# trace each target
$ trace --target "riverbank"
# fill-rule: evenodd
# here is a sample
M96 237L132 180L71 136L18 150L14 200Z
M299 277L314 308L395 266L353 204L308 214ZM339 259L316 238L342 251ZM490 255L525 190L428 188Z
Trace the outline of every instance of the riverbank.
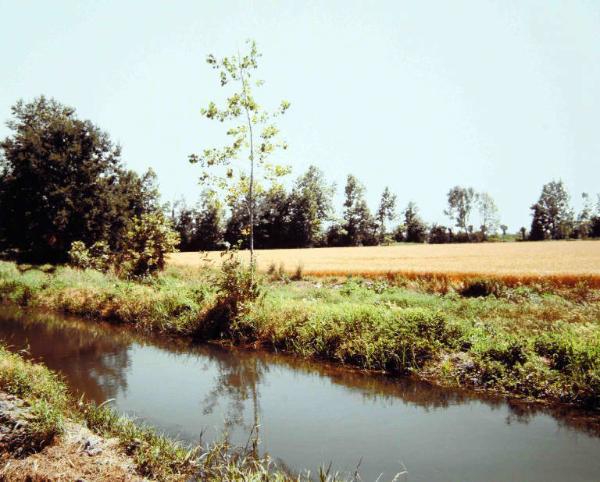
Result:
M73 399L59 376L42 365L32 363L0 346L0 391L3 395L0 410L2 465L0 476L6 480L63 480L139 480L143 478L183 480L197 470L193 457L194 453L146 428L138 427L130 420L117 417L109 408L78 402Z
M197 480L300 481L303 477L292 477L274 468L268 458L260 458L252 444L245 448L234 448L223 442L206 447L188 448L116 414L105 406L98 406L73 399L66 386L57 374L40 364L32 363L0 346L0 480L79 480L94 481L117 480L123 481L160 480L176 481ZM327 477L323 480L334 481L336 476Z
M582 281L564 286L542 280L510 284L491 278L453 281L442 276L404 278L400 276L371 280L359 278L317 278L292 281L283 273L272 272L261 299L225 327L214 325L219 298L212 270L170 268L150 283L129 282L96 272L49 266L35 269L4 262L0 264L0 300L128 324L139 329L201 339L214 338L227 342L261 346L316 359L325 359L360 368L420 377L442 385L498 392L503 394L550 402L568 403L595 409L600 408L600 291Z

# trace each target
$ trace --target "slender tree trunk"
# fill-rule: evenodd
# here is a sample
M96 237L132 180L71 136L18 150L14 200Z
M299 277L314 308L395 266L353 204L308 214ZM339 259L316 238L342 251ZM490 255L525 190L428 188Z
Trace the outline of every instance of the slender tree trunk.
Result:
M249 131L250 149L250 153L249 157L250 161L250 174L248 198L248 209L250 221L249 245L250 251L250 265L252 281L254 281L255 266L254 253L254 171L254 159L253 136L253 131L250 113L248 107L248 100L246 90L246 82L243 69L241 63L241 58L238 51L238 65L244 100L244 107Z

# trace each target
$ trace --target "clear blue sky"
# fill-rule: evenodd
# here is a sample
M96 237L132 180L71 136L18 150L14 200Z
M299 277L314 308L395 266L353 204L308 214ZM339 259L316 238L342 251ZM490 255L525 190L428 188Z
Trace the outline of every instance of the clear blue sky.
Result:
M492 193L510 230L530 224L529 207L536 199L543 183L558 177L565 181L577 207L581 191L600 192L600 3L596 1L354 1L96 1L0 1L0 120L8 119L10 106L18 99L46 94L75 107L81 116L93 120L123 145L123 160L139 172L151 166L157 173L165 201L184 197L193 202L198 195L197 168L188 164L187 155L212 144L219 138L198 112L206 102L221 95L213 73L204 62L206 53L230 54L252 36L263 53L261 75L267 82L261 99L265 105L285 97L293 103L282 128L291 148L281 160L293 166L295 175L314 162L338 185L338 205L346 174L352 172L366 184L372 209L386 184L397 194L401 206L414 199L427 221L444 221L445 193L457 183ZM0 136L9 132L2 124Z

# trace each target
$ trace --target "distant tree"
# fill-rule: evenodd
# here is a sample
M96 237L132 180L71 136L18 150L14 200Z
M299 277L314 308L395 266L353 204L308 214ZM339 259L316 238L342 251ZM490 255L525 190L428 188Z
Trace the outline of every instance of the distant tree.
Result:
M194 250L208 251L222 249L223 239L223 227L224 211L222 203L212 191L205 191L202 195L198 208L193 211L194 217L194 227L191 246Z
M505 239L508 228L508 226L504 224L502 224L501 223L500 228L502 232L502 238Z
M427 238L427 227L418 214L418 208L414 202L410 202L404 212L404 232L405 234L404 239L406 242L419 243L425 242Z
M263 248L276 248L296 246L295 234L290 227L291 199L281 185L275 184L267 191L262 193L258 199L257 214L257 223L255 231L256 240Z
M584 192L581 196L583 202L583 206L577 218L574 231L574 237L584 239L592 235L592 219L594 214L591 200L589 194Z
M172 223L174 228L178 233L180 237L180 243L178 247L179 251L189 251L197 249L193 246L196 230L196 226L195 224L198 213L193 209L188 207L185 203L185 201L178 201L173 205L171 217Z
M79 120L74 109L42 96L28 103L19 100L12 108L12 118L6 124L13 133L0 142L0 239L5 249L16 250L21 257L36 261L66 261L68 251L74 241L81 241L88 247L99 241L107 242L112 250L118 250L124 233L128 230L132 218L157 208L158 204L154 183L156 177L151 171L142 177L125 169L120 160L120 148L112 143L108 135L88 120Z
M448 208L443 212L449 217L455 221L455 225L465 233L468 233L469 218L474 204L476 200L476 194L472 187L467 188L459 186L455 186L447 193L448 204Z
M535 203L531 208L533 210L532 217L532 222L529 235L529 240L538 241L547 239L551 235L547 231L547 227L549 223L547 214L543 207L539 203Z
M397 198L395 194L392 194L388 187L386 186L382 194L379 206L376 215L379 232L379 243L384 243L386 232L385 223L387 219L390 222L394 220L396 216L396 202Z
M291 223L290 230L293 235L293 245L299 247L310 247L319 244L323 235L323 225L330 218L333 208L332 198L335 190L334 185L328 185L325 180L323 172L315 166L310 166L307 171L296 180L294 187L290 196Z
M533 216L530 235L530 240L555 239L563 239L568 237L573 227L573 212L569 205L569 196L562 181L552 181L544 185L539 199L531 208Z
M497 231L499 223L498 209L491 195L485 192L483 192L478 194L476 198L480 216L481 218L481 233L484 240L491 234L494 235Z
M597 198L597 202L595 212L591 215L590 224L590 236L596 238L600 237L600 193Z
M405 241L406 233L406 232L404 224L399 224L394 230L392 236L393 240L397 242L401 242Z
M344 223L343 228L347 234L347 244L354 246L376 244L376 237L375 235L376 225L375 221L368 208L364 195L364 186L352 175L348 175L345 190L344 215Z
M325 237L327 246L334 247L340 246L344 246L347 242L348 234L344 228L342 222L336 221L330 225L326 231Z
M261 56L254 41L248 41L249 50L243 55L239 53L219 60L212 54L207 56L207 62L213 69L217 70L221 87L230 87L231 93L222 109L212 102L201 112L207 119L232 123L225 133L231 138L231 143L221 148L212 148L204 149L201 155L191 155L189 159L191 163L199 163L204 169L200 179L204 183L216 184L219 188L237 189L241 186L245 188L244 199L248 213L248 227L247 234L251 268L254 274L254 233L257 203L255 185L257 180L267 181L289 173L287 168L267 162L269 157L277 150L287 148L286 142L278 141L279 130L275 122L276 118L286 112L290 105L285 99L273 113L268 112L254 99L254 87L261 87L264 81L252 81L253 72L258 68L258 60ZM243 153L247 155L247 169L240 168L236 173L233 162ZM221 167L222 171L217 174L214 167Z
M244 194L245 188L235 190L231 190L227 197L227 203L230 213L225 226L224 239L227 245L247 249L249 246L249 237L248 237L250 221L249 211L247 205L247 196ZM256 214L258 207L256 196L254 196L253 201L256 205L253 210Z
M527 231L525 227L521 227L520 229L521 239L522 241L526 241L527 239Z
M451 231L446 226L434 224L430 228L428 240L430 244L441 244L450 243L452 240Z

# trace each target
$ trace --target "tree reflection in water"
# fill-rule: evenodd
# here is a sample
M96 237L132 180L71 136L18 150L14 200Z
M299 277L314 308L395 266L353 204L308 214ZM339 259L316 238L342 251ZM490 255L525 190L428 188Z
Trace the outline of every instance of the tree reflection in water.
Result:
M226 414L225 429L230 430L237 425L250 433L254 431L258 437L260 422L260 400L259 387L261 380L268 371L268 365L264 359L252 356L233 356L229 351L217 349L210 351L209 358L216 364L218 371L213 389L208 393L203 402L203 411L204 415L211 414L221 399L228 399L229 403ZM246 401L251 401L252 407L252 424L244 424L244 414Z
M76 320L50 314L24 311L11 307L3 307L0 311L0 339L12 349L22 350L36 361L41 361L50 368L61 373L72 388L82 391L87 399L99 403L116 396L120 392L125 393L127 389L126 370L130 363L128 350L132 342L125 332L113 330L93 322Z

